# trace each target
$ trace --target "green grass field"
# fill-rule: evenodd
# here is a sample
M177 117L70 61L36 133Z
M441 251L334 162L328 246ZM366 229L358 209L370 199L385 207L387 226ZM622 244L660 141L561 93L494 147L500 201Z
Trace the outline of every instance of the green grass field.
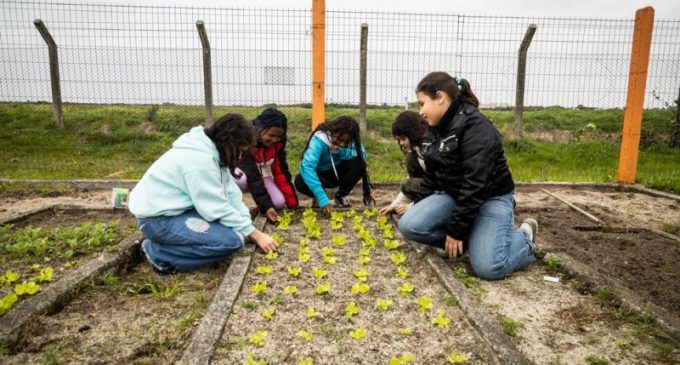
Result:
M205 111L200 107L104 105L65 105L64 110L64 129L55 128L50 104L25 104L1 103L0 108L0 178L11 179L138 179L155 159L170 147L173 140L193 126L202 124ZM520 141L512 138L514 115L511 110L482 110L502 133L509 163L516 181L615 182L623 110L589 110L554 108L528 109L524 113L524 139ZM675 112L669 109L645 110L637 179L640 184L680 194L680 150L667 147L674 128ZM378 182L399 181L406 174L401 166L402 155L390 132L392 120L402 109L372 108L367 111L368 132L362 137L369 154L369 164L372 180ZM302 150L309 135L311 110L303 107L280 107L289 118L289 164L295 174ZM229 112L241 113L248 118L254 118L263 108L241 107L217 107L213 114L217 116ZM328 106L327 119L341 115L358 116L358 109Z

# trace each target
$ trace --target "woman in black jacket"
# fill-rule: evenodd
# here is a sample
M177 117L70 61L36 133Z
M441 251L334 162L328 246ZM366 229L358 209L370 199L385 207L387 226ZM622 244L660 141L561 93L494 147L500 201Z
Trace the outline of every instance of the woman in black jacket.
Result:
M421 149L426 165L424 179L413 207L406 212L399 222L399 230L408 239L444 249L451 259L458 257L468 248L472 268L478 276L489 280L500 279L512 272L533 263L537 225L535 219L527 218L517 230L513 230L515 200L513 196L514 184L502 147L500 135L487 118L477 110L478 101L466 79L457 80L444 72L432 72L421 80L416 89L417 100L420 105L420 113L430 126L424 137Z

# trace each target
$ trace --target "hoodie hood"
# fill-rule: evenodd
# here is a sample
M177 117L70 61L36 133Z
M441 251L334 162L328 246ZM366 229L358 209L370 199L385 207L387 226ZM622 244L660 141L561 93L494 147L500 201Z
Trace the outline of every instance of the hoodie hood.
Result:
M189 132L183 134L172 144L173 148L191 150L210 154L213 158L215 160L219 162L219 154L213 141L206 135L202 126L197 126L192 128Z

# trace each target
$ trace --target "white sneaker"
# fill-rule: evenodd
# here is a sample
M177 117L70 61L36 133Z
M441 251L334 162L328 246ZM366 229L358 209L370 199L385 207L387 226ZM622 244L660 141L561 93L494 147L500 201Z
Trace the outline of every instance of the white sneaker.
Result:
M537 221L533 218L525 218L519 228L520 229L524 230L532 243L535 244L537 232L538 232L538 225Z

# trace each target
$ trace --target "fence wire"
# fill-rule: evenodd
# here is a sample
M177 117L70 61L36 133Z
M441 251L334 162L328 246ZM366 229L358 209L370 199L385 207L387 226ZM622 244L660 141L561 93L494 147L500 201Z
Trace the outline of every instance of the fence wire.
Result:
M140 6L14 1L3 1L0 6L0 101L33 102L51 100L47 47L32 23L36 18L42 19L59 47L62 99L67 103L203 105L203 78L201 45L195 24L199 19L205 22L211 47L214 105L224 105L309 104L311 99L311 11L304 9L252 9ZM368 23L367 103L375 105L403 105L415 101L414 86L429 71L442 70L468 80L485 107L509 107L514 106L518 50L529 24L536 24L537 30L528 52L525 106L544 106L622 108L625 103L634 20L475 16L440 14L336 11L328 10L326 15L326 99L328 103L357 105L359 98L359 52L361 23ZM645 108L665 108L673 105L680 85L680 20L655 20L645 103Z

